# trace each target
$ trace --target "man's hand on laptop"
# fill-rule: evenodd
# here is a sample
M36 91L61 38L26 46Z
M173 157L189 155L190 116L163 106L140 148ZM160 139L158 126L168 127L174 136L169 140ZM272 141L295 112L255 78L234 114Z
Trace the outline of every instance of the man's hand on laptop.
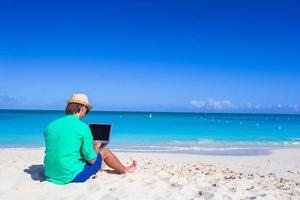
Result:
M99 149L101 145L101 141L99 140L93 140L94 150L97 152L99 152Z

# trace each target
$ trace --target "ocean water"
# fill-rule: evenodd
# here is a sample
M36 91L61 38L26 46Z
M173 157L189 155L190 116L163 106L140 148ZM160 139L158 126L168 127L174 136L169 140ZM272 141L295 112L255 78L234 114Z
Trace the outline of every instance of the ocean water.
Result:
M110 148L117 151L158 152L171 152L184 153L207 154L236 154L240 155L263 154L274 148L300 148L300 115L247 114L223 114L201 113L175 113L143 112L101 112L95 111L89 113L83 120L84 122L111 123L113 126L111 136ZM44 146L43 131L51 121L64 116L64 111L0 110L0 147L4 148L15 147L40 147Z

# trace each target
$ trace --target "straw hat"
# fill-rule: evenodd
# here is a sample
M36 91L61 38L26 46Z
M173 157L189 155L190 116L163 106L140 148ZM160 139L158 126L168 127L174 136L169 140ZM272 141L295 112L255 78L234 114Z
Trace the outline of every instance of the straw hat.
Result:
M70 103L78 103L88 107L89 111L90 110L92 109L92 105L89 103L87 95L78 93L77 94L73 94L70 100L67 101L68 105Z

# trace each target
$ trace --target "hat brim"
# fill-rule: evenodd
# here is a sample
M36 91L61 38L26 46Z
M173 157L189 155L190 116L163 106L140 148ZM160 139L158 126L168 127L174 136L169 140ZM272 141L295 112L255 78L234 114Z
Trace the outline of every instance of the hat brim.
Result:
M70 103L76 103L81 104L88 107L89 111L90 110L94 107L92 105L83 101L77 100L69 100L67 101L68 105Z

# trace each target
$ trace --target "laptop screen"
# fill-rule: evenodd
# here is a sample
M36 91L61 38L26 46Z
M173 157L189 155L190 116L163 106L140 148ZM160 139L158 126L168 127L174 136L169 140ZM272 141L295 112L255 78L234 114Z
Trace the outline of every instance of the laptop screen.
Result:
M111 125L109 124L89 124L89 126L91 130L93 137L94 140L106 141L108 142L110 137Z

